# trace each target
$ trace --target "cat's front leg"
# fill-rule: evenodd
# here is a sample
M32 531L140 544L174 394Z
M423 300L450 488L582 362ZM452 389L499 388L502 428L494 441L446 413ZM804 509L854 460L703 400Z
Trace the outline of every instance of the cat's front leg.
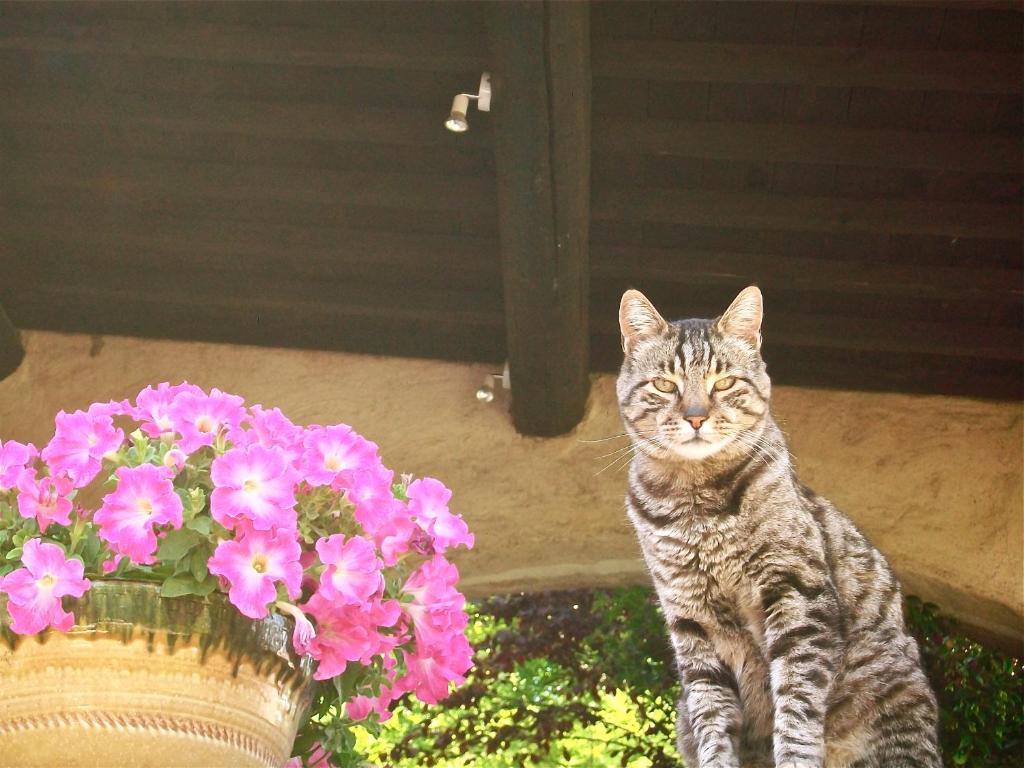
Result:
M717 655L700 624L687 619L680 619L672 623L672 635L683 689L680 716L688 717L689 735L695 747L698 768L739 768L737 741L741 720L741 708L737 683L732 672Z
M826 571L811 567L815 559L802 552L799 558L785 559L790 565L786 568L771 568L761 574L759 589L765 620L765 644L774 708L773 744L776 765L788 768L822 768L825 754L824 729L827 696L840 662L843 644L836 593Z

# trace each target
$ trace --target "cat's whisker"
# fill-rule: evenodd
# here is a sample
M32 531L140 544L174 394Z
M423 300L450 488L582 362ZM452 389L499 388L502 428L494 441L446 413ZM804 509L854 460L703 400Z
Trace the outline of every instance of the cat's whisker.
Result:
M630 433L624 432L619 434L599 439L579 439L578 442L587 444L604 442L611 440L631 437ZM658 432L658 428L653 428L648 430L636 430L635 433L639 435L652 434Z

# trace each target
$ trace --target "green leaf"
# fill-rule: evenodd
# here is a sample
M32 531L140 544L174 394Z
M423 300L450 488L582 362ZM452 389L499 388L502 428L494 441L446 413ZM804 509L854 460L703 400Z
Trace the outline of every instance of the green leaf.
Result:
M187 522L185 527L205 536L211 532L211 518L204 516L199 516Z
M217 589L220 580L212 574L208 574L198 585L195 594L205 597Z
M170 577L164 581L161 590L162 597L176 597L195 594L201 594L200 589L200 585L191 574L179 574Z
M194 578L199 582L203 582L208 576L208 564L209 553L205 548L196 550L192 553L191 562L191 572Z
M198 533L189 529L180 529L169 532L159 545L158 559L168 562L176 562L182 558L202 540Z

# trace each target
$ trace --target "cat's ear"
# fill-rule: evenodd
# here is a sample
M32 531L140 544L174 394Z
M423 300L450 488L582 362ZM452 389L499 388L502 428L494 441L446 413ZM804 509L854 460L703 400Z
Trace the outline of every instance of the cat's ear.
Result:
M755 286L749 286L740 292L729 307L718 320L716 326L719 332L725 335L740 338L749 344L756 350L760 349L761 343L761 335L760 331L763 315L763 303L761 291Z
M619 319L623 350L628 353L632 350L638 340L642 338L659 335L667 331L668 325L651 303L643 294L636 290L631 289L624 293L620 302Z

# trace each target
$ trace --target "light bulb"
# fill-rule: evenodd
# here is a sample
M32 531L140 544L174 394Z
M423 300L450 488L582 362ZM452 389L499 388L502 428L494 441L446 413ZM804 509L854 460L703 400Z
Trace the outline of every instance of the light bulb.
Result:
M445 127L449 130L460 133L467 131L469 127L466 117L468 111L469 99L468 95L464 94L459 94L454 98L449 118L445 121Z

